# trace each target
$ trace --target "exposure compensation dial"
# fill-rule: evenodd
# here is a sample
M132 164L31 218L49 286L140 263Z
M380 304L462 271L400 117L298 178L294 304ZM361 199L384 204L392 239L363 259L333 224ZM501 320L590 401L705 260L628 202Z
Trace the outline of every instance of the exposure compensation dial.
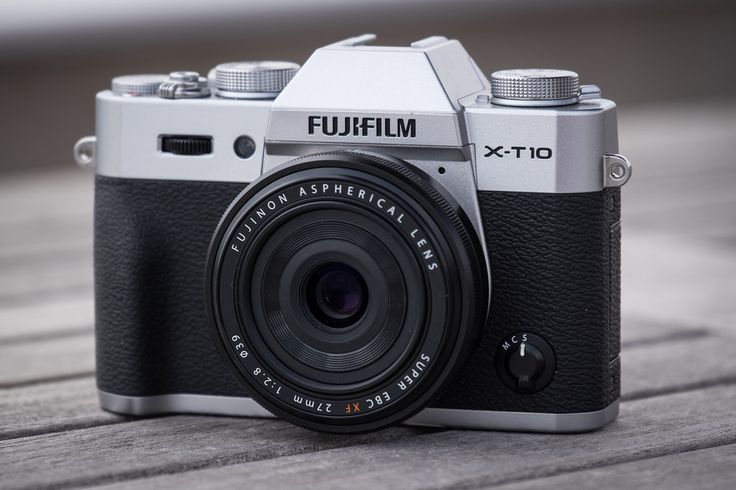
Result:
M551 107L575 104L582 100L597 98L601 96L599 87L592 85L580 85L578 74L572 71L556 69L515 69L494 72L491 76L491 102L496 105L527 107Z

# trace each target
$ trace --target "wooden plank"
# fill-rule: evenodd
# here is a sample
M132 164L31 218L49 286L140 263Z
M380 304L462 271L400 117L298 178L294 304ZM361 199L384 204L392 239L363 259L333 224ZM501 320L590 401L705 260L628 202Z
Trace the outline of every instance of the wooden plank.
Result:
M636 170L637 179L653 179L675 175L691 176L696 177L701 173L732 169L732 161L723 157L724 153L720 150L729 148L736 135L736 99L728 100L699 100L687 105L669 102L630 106L618 111L621 149L629 156L643 162ZM667 152L663 155L662 148L667 148ZM699 131L693 131L693 127L698 127Z
M65 379L93 374L94 366L94 340L92 335L84 334L67 337L37 340L29 343L0 345L0 388L57 379Z
M648 233L657 232L674 233L676 225L687 230L688 238L711 239L717 243L721 238L725 243L736 235L736 222L733 218L733 210L736 205L736 193L732 192L736 181L736 166L731 168L714 171L703 172L697 175L677 175L657 176L651 179L641 179L636 166L634 171L636 176L625 188L623 199L623 214L624 233L643 231ZM651 191L654 185L658 186L656 192Z
M4 233L0 236L0 258L7 253L21 252L29 248L58 247L59 243L73 239L86 239L91 244L93 225L92 209L88 209L88 214L80 216L56 216L51 209L48 216L36 218L27 217L22 221L17 223L1 224ZM64 193L59 196L64 199ZM28 192L35 192L32 188Z
M0 392L0 440L83 428L124 421L126 418L100 410L97 398L95 382L91 375L80 379L39 384Z
M632 233L624 235L622 242L623 253L622 262L622 301L624 316L655 319L660 322L669 322L713 329L728 335L736 335L734 324L736 320L733 298L736 293L736 256L730 248L700 242L686 237L644 232L636 234Z
M736 464L736 443L648 459L627 463L568 473L556 476L502 485L497 488L505 490L528 490L558 488L571 488L583 490L598 490L602 488L658 488L672 490L688 490L697 488L701 490L733 488Z
M684 109L673 104L652 105L639 109L632 108L619 112L621 151L630 158L634 167L634 177L624 187L622 201L623 225L623 277L622 284L624 312L635 316L700 326L716 327L725 334L735 335L733 298L736 293L736 256L733 252L736 241L736 222L733 211L736 203L736 169L731 158L724 158L736 137L736 122L733 101L721 107L715 102L700 101L690 107L686 118L676 116Z
M707 386L736 382L736 339L710 336L690 339L686 338L672 341L628 348L623 351L621 356L622 374L622 394L624 399L632 399Z
M732 219L736 196L732 190L736 182L736 170L731 159L724 158L736 137L736 126L733 101L720 108L718 103L701 101L689 108L686 119L675 115L683 109L670 104L654 105L638 110L632 108L620 112L620 135L621 149L632 161L635 177L625 186L623 200L624 236L628 237L630 232L664 232L678 239L671 241L675 244L686 235L688 239L704 239L732 247L736 236L736 221ZM667 148L666 155L662 154L662 148Z
M5 239L0 239L0 268L11 267L20 267L38 264L52 264L56 261L61 261L71 258L85 257L92 261L92 236L91 223L85 225L72 229L64 228L62 232L44 229L44 233L40 233L35 229L28 229L16 227L2 227L3 233L13 237L13 240Z
M353 438L337 438L315 434L281 423L205 417L173 417L0 442L0 451L4 460L5 486L11 488L50 485L63 486L99 484L124 480L121 488L230 488L247 483L248 488L283 488L297 485L308 488L353 488L399 487L403 489L433 487L478 487L526 478L536 478L554 474L725 444L736 440L736 416L732 408L736 400L736 386L731 385L628 402L623 405L620 419L599 432L568 436L477 431L448 431L422 435L401 428L382 432L368 446ZM329 450L324 447L347 442L352 446Z
M0 307L27 299L33 300L48 294L64 292L70 289L78 290L92 288L93 280L92 261L84 257L79 260L59 262L53 266L43 265L39 267L18 268L9 270L5 268L0 276Z
M61 298L51 298L43 302L28 304L11 304L0 307L0 345L4 345L8 341L13 340L14 342L34 340L43 337L53 336L63 333L92 333L94 322L94 306L91 294L74 295Z
M621 332L622 350L630 347L675 339L692 338L708 335L707 328L683 324L679 322L665 321L660 321L627 316L623 316L621 328Z
M431 433L431 429L399 427L376 433L352 436L339 436L318 433L295 427L285 422L276 420L191 416L178 416L103 426L74 431L0 441L0 458L3 462L3 489L51 486L58 487L85 485L96 482L139 477L152 474L172 473L200 467L217 466L344 447L353 445L374 444L394 440L407 440L420 435Z
M662 391L671 391L681 386L693 386L698 383L707 384L714 380L721 380L722 374L729 369L734 372L732 363L721 372L717 362L696 363L691 369L695 371L700 371L698 376L692 375L688 377L687 368L679 370L675 367L682 358L683 350L698 356L711 352L717 352L717 359L736 358L736 341L730 339L706 338L692 341L684 339L667 343L660 343L628 349L625 354L635 353L624 359L624 389L637 393L650 394L657 390ZM61 383L12 389L1 392L6 405L1 407L8 427L17 427L19 431L54 432L59 427L74 427L75 424L86 423L92 425L111 422L96 409L97 402L91 377L83 380ZM732 392L733 399L719 401L715 399L709 404L720 405L716 410L728 410L728 402L736 401L736 387L729 385L709 390L708 393L718 393L718 389ZM143 422L136 422L132 424L125 424L124 430L134 436L138 430L145 431L154 431L156 426L144 425L142 429L137 429L137 424ZM61 407L58 414L49 418L44 427L44 419L53 409L53 405L43 401L45 397L58 400ZM567 436L553 436L525 435L530 441L538 438L551 444L554 440L566 440ZM635 410L627 412L659 420L660 414L654 409L649 409L640 414ZM636 430L646 430L652 419L648 418L645 422L635 422ZM67 444L79 444L79 438L84 441L86 436L72 434ZM111 431L111 438L121 437L115 428L104 428ZM733 431L736 431L736 414L730 414ZM668 369L651 370L652 365L673 366ZM150 474L160 471L147 468L141 470L142 474ZM674 417L679 414L672 404L669 416ZM226 459L231 456L218 456L216 451L208 456ZM617 427L630 427L625 422L617 422ZM94 440L88 440L91 453L94 446ZM192 423L188 430L196 430L197 423ZM701 422L695 421L696 426L699 422L707 428L705 417ZM704 396L700 391L696 398L702 401ZM187 457L193 457L194 448L190 449ZM629 435L637 431L631 428L626 430ZM428 447L434 447L435 442L427 441ZM68 386L75 386L76 396ZM210 419L207 417L196 417L201 421ZM642 388L648 384L657 389ZM48 446L49 456L53 451L52 446ZM626 406L640 403L640 401L630 402ZM209 425L203 422L203 432ZM203 462L200 466L206 466L212 463ZM682 410L696 410L686 406ZM605 436L600 436L599 442L605 440ZM298 435L302 433L299 429L294 429ZM119 458L114 454L109 456L113 459ZM161 471L167 473L174 470L167 469ZM507 437L502 434L494 433L499 437ZM660 373L658 378L650 373ZM152 440L156 442L156 436L152 435ZM581 436L584 440L591 435ZM713 417L721 417L714 412ZM652 400L661 400L661 396ZM114 478L123 477L115 474ZM649 433L656 432L652 428ZM458 439L453 443L461 443ZM680 380L685 375L685 381Z
M5 175L0 180L0 209L13 211L0 214L0 226L55 219L87 217L92 215L94 174L70 167L69 168Z
M79 283L69 285L63 288L55 288L38 290L31 294L24 292L15 293L11 292L4 296L0 296L0 310L9 306L29 306L43 304L49 301L62 301L65 299L70 299L85 295L91 297L94 293L92 284Z
M86 256L91 261L92 227L92 183L88 174L69 169L47 173L4 176L0 183L0 208L14 211L1 215L0 220L0 267L27 266L43 262L62 261L70 257Z
M0 208L16 211L2 214L0 221L0 308L17 304L33 302L47 294L55 296L70 290L90 290L92 285L92 184L91 175L70 169L63 171L6 176L0 181Z

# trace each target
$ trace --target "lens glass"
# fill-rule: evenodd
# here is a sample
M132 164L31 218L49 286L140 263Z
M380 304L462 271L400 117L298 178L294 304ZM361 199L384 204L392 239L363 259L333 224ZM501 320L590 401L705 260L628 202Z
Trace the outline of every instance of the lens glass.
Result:
M238 307L243 314L242 321L254 326L254 343L273 354L274 369L290 377L300 377L300 383L317 391L354 391L357 386L374 384L415 348L421 334L426 308L421 268L408 247L394 237L385 234L383 224L353 209L343 209L327 203L302 206L294 213L286 213L272 221L273 233L264 232L255 237L250 252L255 256L245 259ZM410 290L415 292L410 298L406 293Z
M306 302L313 316L328 327L341 328L353 325L364 313L368 302L368 293L364 279L357 270L346 264L333 262L322 265L312 272L305 291Z

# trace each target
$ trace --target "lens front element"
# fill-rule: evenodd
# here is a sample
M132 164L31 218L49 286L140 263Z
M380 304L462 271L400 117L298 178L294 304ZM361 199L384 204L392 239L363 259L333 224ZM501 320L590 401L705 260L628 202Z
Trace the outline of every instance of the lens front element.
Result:
M306 301L313 315L320 321L329 327L338 328L354 325L356 319L360 317L365 310L368 300L368 293L364 280L358 271L346 264L337 262L331 262L321 266L313 272L308 282L305 293Z

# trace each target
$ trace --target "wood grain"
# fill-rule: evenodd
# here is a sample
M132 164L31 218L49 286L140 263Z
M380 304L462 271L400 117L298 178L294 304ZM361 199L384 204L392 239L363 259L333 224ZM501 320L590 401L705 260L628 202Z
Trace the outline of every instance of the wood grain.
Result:
M627 348L621 353L622 377L622 398L631 399L719 384L736 383L736 339L710 336L680 339L673 341Z
M37 488L85 485L102 480L126 479L164 473L173 473L201 467L220 466L355 445L373 444L395 440L409 440L414 437L431 433L431 429L397 427L382 432L351 436L339 436L315 433L278 420L191 416L166 417L10 440L0 441L0 458L3 462L3 488ZM37 465L36 461L44 461L45 465Z
M528 490L556 488L572 488L580 490L597 490L603 488L616 488L624 485L628 488L658 488L672 490L716 490L734 488L734 475L732 470L736 467L736 443L711 448L685 452L632 462L573 472L551 477L532 480L496 487L503 490Z
M92 375L79 379L39 384L2 391L0 393L0 439L8 439L38 434L64 431L124 421L125 418L101 410L97 399L95 383Z
M58 262L50 266L27 266L12 268L5 268L0 276L0 300L13 304L9 299L18 298L26 298L32 301L38 301L39 297L48 296L54 292L64 292L68 290L77 290L81 288L91 289L93 282L92 262L86 257Z
M69 258L78 260L84 258L91 262L92 240L92 224L90 218L85 218L82 224L66 221L62 223L55 223L56 227L50 227L43 223L26 223L21 227L4 227L5 236L0 240L0 266L4 270L18 267L41 266L52 267L57 263Z
M0 345L4 345L8 341L18 342L22 341L29 342L38 338L51 337L64 333L79 333L84 331L91 335L94 323L94 308L92 295L86 294L68 296L61 298L50 298L43 301L8 305L0 308Z
M400 488L407 490L417 488L472 488L551 475L736 442L736 416L732 408L736 400L736 387L729 386L669 395L624 403L619 420L599 432L568 436L474 431L450 431L416 437L388 440L372 444L303 454L217 468L173 474L125 482L112 488L230 488L246 483L249 489L283 488L297 485L301 488L349 488L353 489ZM99 456L87 453L86 447L77 445L77 458L87 462L69 462L82 470L95 463ZM55 452L40 442L26 448L31 451ZM53 478L39 473L35 482L40 485ZM99 429L111 430L114 426Z
M681 322L669 321L661 321L650 319L644 319L631 315L625 315L622 320L621 327L621 335L622 349L635 346L665 341L673 339L688 338L693 338L707 335L709 331L706 327L689 325Z
M736 335L734 325L736 318L733 302L736 292L736 256L733 252L736 242L729 248L721 244L698 240L691 236L648 232L627 233L624 223L624 235L622 239L622 302L624 314L637 318L652 319L665 323L681 324L716 329L726 335Z
M633 164L635 177L624 187L623 208L625 228L634 233L667 233L675 237L725 244L732 250L736 223L733 219L733 211L736 200L733 185L736 180L736 171L731 154L732 143L736 138L736 108L733 101L701 101L686 107L682 104L661 104L621 111L619 124L622 149Z
M44 381L68 379L92 374L94 370L94 340L91 334L83 334L68 337L38 340L21 344L10 344L0 345L0 388Z
M7 226L49 223L57 220L74 219L90 220L93 201L93 187L94 175L71 166L67 168L19 174L3 175L0 181L0 207L4 212L0 214L0 224L5 230ZM7 236L2 239L13 239Z

